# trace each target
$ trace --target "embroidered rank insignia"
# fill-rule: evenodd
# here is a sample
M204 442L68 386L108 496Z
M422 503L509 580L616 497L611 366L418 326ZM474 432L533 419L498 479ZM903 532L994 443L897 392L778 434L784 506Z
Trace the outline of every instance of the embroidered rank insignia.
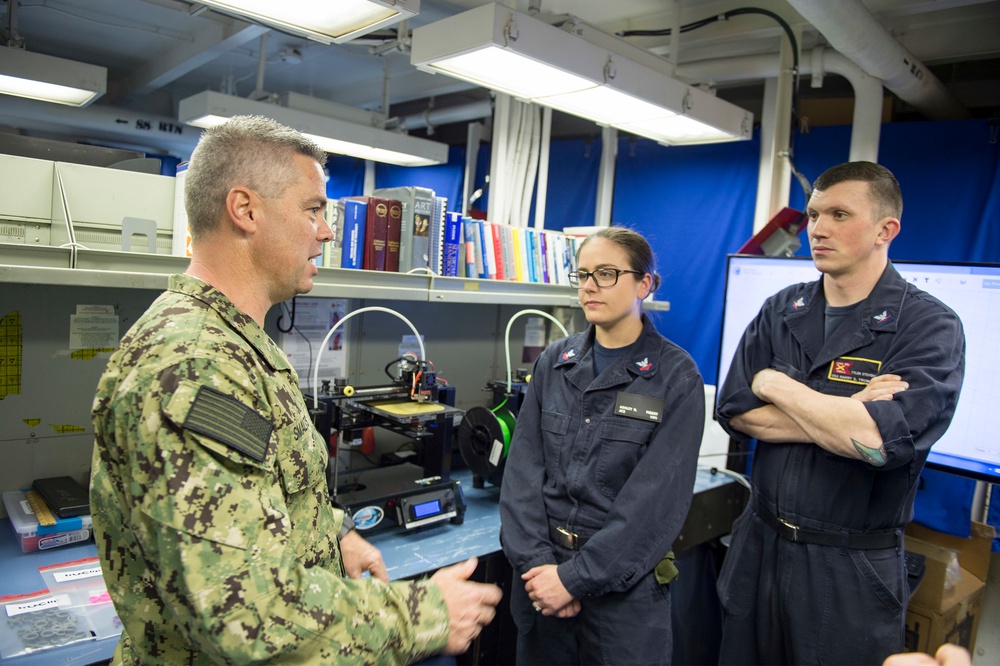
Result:
M646 374L652 371L654 364L646 357L642 359L634 362L637 367L638 371L643 374Z
M800 311L808 305L808 299L804 296L799 296L793 301L789 303L786 310L791 313Z
M879 372L881 365L881 361L852 357L840 357L832 361L828 373L828 380L863 385L867 385Z
M891 322L894 318L891 312L887 310L883 310L879 313L872 316L872 318L876 326L883 326Z
M274 428L273 424L251 408L233 397L206 386L200 386L182 427L217 440L259 462L264 460L271 434Z

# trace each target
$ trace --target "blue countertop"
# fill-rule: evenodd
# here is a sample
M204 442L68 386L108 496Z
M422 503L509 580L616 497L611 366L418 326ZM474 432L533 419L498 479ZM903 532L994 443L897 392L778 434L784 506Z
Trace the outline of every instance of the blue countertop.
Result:
M474 556L485 556L499 551L500 520L498 510L500 487L490 486L481 489L473 488L471 472L463 470L452 474L452 478L461 482L467 507L463 525L455 525L448 522L424 527L408 532L398 528L363 536L382 551L390 578L397 579L416 577ZM46 589L38 568L98 556L94 541L30 553L23 553L8 520L0 520L0 596L24 594ZM111 658L118 641L115 637L48 650L9 659L0 658L0 663L14 666L85 665ZM730 478L699 470L694 489L697 493L733 482Z

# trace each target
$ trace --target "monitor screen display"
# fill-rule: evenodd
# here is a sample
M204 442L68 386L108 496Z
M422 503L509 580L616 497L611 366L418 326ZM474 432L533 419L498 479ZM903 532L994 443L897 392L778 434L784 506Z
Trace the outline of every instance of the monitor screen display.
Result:
M944 435L932 448L926 464L931 467L995 483L1000 482L1000 265L893 261L894 265L904 279L935 296L954 310L962 320L966 337L966 366L963 388L953 421ZM722 334L720 344L718 385L725 379L737 345L746 327L755 316L766 298L788 285L816 280L820 275L810 259L729 255L727 265Z

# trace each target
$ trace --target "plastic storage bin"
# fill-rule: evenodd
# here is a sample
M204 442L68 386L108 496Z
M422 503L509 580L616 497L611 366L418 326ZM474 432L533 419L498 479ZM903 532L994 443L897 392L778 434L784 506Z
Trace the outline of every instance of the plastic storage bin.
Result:
M3 502L23 552L32 552L85 541L89 539L91 534L91 516L87 515L73 518L57 519L55 525L43 526L39 524L27 500L23 491L3 492Z

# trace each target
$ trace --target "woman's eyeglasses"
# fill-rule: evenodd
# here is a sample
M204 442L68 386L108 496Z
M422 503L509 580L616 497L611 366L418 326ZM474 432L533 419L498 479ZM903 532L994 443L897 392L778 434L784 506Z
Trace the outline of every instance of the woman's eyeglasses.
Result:
M632 273L640 275L644 275L643 271L628 269L602 268L591 272L585 271L575 271L568 274L570 286L577 288L583 287L589 278L593 278L595 285L600 288L604 288L611 287L617 284L619 277L622 273Z

